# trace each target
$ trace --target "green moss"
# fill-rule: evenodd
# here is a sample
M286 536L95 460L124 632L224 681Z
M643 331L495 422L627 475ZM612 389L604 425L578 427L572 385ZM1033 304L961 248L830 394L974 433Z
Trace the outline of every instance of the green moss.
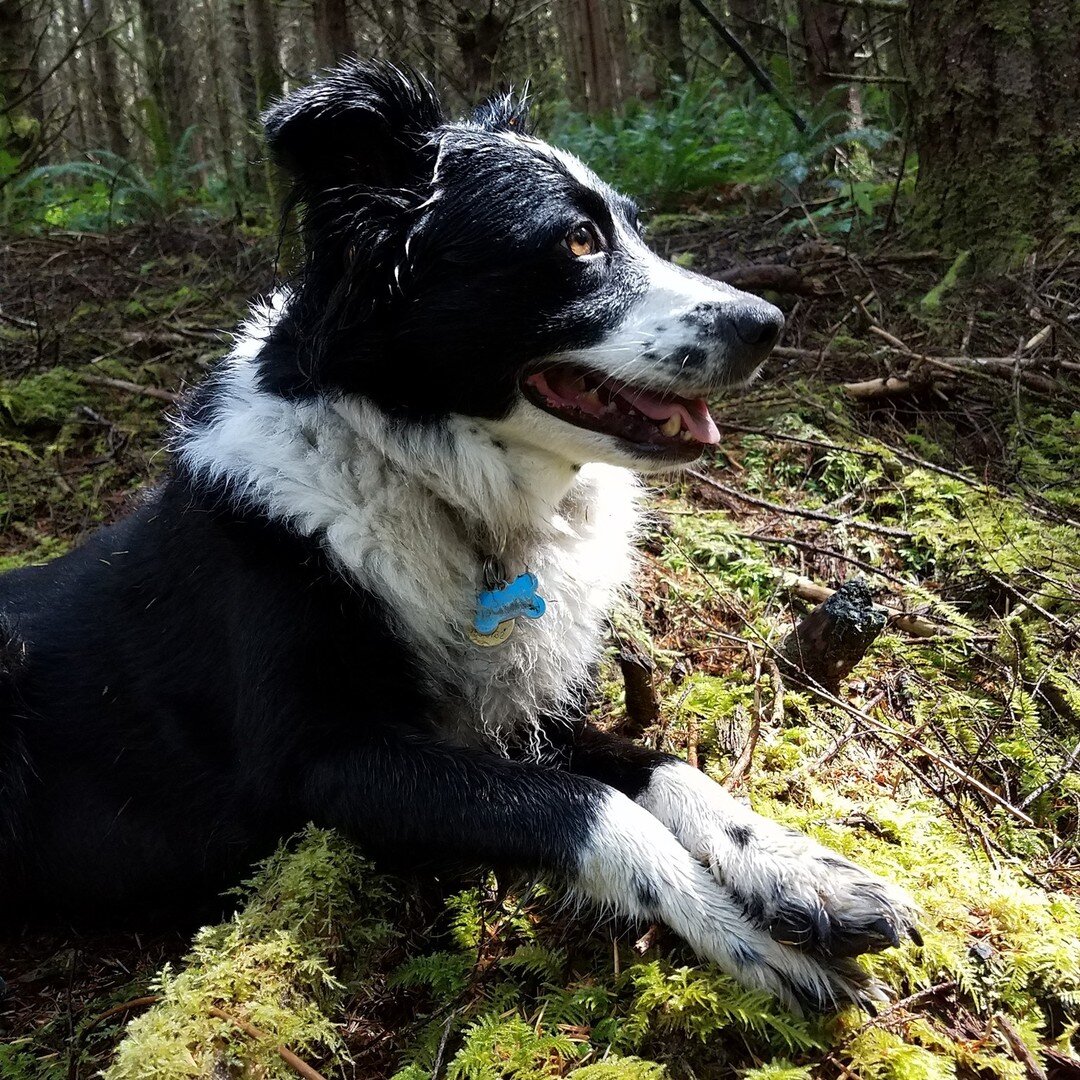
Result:
M86 392L76 373L64 367L56 367L37 375L27 376L18 380L3 380L0 384L0 406L16 427L30 427L41 424L60 424L68 417L76 405L86 397Z
M262 864L256 875L239 890L246 903L231 921L200 931L180 973L164 969L155 987L162 1001L130 1024L112 1065L105 1071L106 1080L174 1080L208 1074L219 1065L255 1065L265 1077L293 1077L275 1049L284 1043L300 1054L341 1049L341 1036L328 1015L341 1002L344 989L335 961L356 969L391 933L385 919L388 896L384 882L370 874L352 847L326 831L310 829ZM213 1014L214 1007L253 1024L268 1036L264 1044L242 1033L229 1021Z

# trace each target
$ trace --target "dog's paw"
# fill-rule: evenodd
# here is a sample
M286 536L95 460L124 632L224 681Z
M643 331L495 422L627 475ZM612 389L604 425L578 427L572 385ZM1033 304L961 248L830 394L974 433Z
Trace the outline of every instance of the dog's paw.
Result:
M653 814L614 791L597 808L578 855L573 882L574 892L606 909L642 921L659 921L673 930L700 956L747 986L772 993L795 1011L828 1011L852 1003L873 1012L876 1003L888 1000L885 989L851 959L793 947L762 920L749 914L750 904L740 897Z
M877 1015L880 1006L888 1006L896 996L851 958L826 963L813 956L769 939L776 951L762 950L764 964L751 971L742 971L738 977L741 982L767 990L797 1015L832 1013L853 1004L872 1015Z
M915 905L903 890L806 837L762 820L738 857L733 857L729 844L705 841L701 854L718 882L728 888L744 907L749 917L778 941L828 958L845 958L900 945L905 938L921 944Z
M750 920L778 941L826 959L841 959L898 945L907 937L920 944L915 905L901 889L808 838L749 811L701 773L684 765L671 765L658 770L643 801L671 830L693 856L709 867L716 881L739 902Z

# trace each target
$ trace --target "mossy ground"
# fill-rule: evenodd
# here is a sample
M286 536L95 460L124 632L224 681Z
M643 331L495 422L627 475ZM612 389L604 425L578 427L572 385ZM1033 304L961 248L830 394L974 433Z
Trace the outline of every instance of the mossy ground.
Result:
M613 1080L994 1077L1033 1077L1025 1045L1056 1080L1075 1075L1080 1004L1080 655L1080 387L1064 378L1053 395L985 377L870 406L852 404L837 383L879 374L896 358L881 353L861 314L850 319L853 270L845 255L812 253L836 296L800 303L784 343L827 350L818 364L777 361L755 391L717 405L724 443L696 472L656 489L636 593L614 620L613 638L632 635L655 659L661 721L644 736L723 780L760 720L751 767L736 789L761 811L793 824L905 885L923 905L925 946L908 945L867 960L899 998L875 1019L850 1010L830 1018L796 1018L697 962L672 936L598 922L544 889L479 874L451 881L381 877L339 838L311 830L261 869L234 919L188 940L182 935L88 937L27 932L0 946L9 995L0 1005L0 1078L18 1080L83 1077L294 1076L275 1048L281 1043L330 1076ZM187 242L205 261L171 263L175 250L146 250L144 287L83 272L101 295L83 316L80 296L58 293L34 315L25 286L4 310L39 327L0 327L0 508L5 566L49 557L125 508L161 466L162 402L83 381L88 371L173 389L196 378L217 348L213 332L236 321L267 247L218 237ZM806 606L788 587L795 576L831 586L864 575L888 609L918 613L941 630L934 638L910 636L895 618L833 701L777 679L771 653ZM965 331L973 355L1003 355L1002 342L1027 332L1027 305L1006 316L1012 282L981 293L950 291L931 315L917 303L948 268L931 261L873 273L879 297L862 301L864 314L921 349L959 353ZM693 250L698 268L727 264L726 236L749 246L756 226L691 223L660 242L672 252ZM611 663L596 712L605 725L624 720L623 688ZM254 1025L266 1038L246 1034L213 1009ZM109 1011L152 994L160 1001Z

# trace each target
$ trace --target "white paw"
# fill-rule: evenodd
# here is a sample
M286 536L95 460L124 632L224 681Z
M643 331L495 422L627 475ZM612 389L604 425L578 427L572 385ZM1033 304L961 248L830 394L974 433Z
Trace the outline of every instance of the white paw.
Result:
M715 878L741 904L748 918L778 941L826 958L845 958L898 945L906 936L921 944L916 924L916 907L903 890L806 837L749 811L699 771L679 764L659 768L641 802L669 828L692 855L709 868Z
M747 914L746 905L697 860L655 816L614 792L601 808L579 855L574 884L577 893L613 911L640 920L659 920L676 932L701 956L749 987L773 993L795 1011L825 1011L853 1002L873 1012L875 1002L889 1000L884 989L850 958L827 959L785 944Z

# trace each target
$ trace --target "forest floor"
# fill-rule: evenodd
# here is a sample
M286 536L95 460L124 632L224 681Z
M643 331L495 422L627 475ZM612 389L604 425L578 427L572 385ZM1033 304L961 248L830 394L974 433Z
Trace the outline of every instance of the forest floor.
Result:
M637 592L614 619L599 718L691 759L764 812L795 825L906 886L923 907L924 946L908 944L865 961L898 995L878 1016L796 1017L696 962L676 940L654 928L602 925L545 895L486 875L460 881L378 876L337 838L311 830L262 869L236 921L202 933L84 935L9 929L0 945L0 1076L6 1080L151 1077L305 1075L279 1044L328 1077L609 1078L864 1078L979 1077L1080 1079L1080 260L1062 251L990 285L949 287L947 262L934 253L864 244L858 255L833 238L780 232L786 222L763 214L666 220L656 245L682 264L775 294L790 315L781 346L754 389L714 404L723 445L670 484L654 484ZM219 357L250 296L269 288L273 243L218 227L175 226L89 236L10 237L0 241L0 569L50 558L129 506L160 472L169 404ZM776 663L776 646L826 589L862 576L890 617L885 630L835 696L795 682ZM648 654L659 714L628 717L617 656Z

